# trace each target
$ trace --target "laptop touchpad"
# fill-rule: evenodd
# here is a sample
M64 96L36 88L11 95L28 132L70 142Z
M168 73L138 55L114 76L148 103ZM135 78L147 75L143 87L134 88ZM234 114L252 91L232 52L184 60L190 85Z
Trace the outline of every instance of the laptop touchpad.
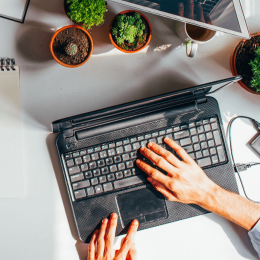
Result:
M165 201L164 196L152 188L143 189L126 193L117 196L117 201L119 208L120 213L124 226L126 226L134 219L138 219L141 224L146 222L158 220L167 217L167 213Z

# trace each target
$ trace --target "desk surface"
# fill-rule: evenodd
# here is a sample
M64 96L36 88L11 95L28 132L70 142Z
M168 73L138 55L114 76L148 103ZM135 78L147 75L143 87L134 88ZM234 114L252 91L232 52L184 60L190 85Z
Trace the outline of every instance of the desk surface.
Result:
M63 12L63 0L31 0L25 23L21 24L0 18L1 43L0 48L1 56L15 57L21 69L20 78L24 153L14 156L23 156L26 194L22 199L0 199L0 259L43 260L60 260L83 259L88 246L73 239L75 230L68 204L68 198L65 192L54 144L54 136L50 135L52 121L61 118L170 91L173 84L180 84L188 87L231 76L229 65L229 57L234 46L240 39L220 33L209 43L199 47L198 55L192 59L186 57L184 46L174 33L174 21L146 14L152 25L153 35L149 49L136 54L128 55L115 50L108 37L108 25L114 15L120 11L128 9L121 5L109 3L105 24L90 31L94 40L94 51L90 60L83 66L76 69L70 69L60 66L53 60L49 51L50 38L56 29L71 23ZM136 242L139 259L210 259L257 259L246 231L213 213L138 232ZM248 115L260 121L260 108L259 97L247 92L235 84L214 94L219 103L225 127L230 119L236 115ZM249 122L239 120L234 125L235 155L237 162L251 162L260 160L246 145L255 132ZM259 26L260 4L259 0L242 0L249 28L252 33L260 30ZM241 174L249 197L259 200L259 186L260 180L259 167ZM116 243L118 247L121 238L118 238Z

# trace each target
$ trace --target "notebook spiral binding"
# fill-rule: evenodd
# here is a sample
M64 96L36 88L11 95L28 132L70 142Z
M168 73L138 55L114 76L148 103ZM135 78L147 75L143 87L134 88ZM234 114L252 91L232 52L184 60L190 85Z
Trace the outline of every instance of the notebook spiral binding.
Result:
M5 71L5 70L9 71L11 70L15 71L16 70L15 67L15 59L5 58L1 58L1 63L0 65L1 71Z

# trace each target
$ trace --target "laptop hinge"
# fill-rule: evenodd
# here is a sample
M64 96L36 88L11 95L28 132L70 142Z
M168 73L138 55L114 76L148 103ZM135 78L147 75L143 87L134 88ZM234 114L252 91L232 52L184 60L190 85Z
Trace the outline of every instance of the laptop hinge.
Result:
M198 90L194 92L195 97L196 97L197 104L201 104L207 102L207 98L206 97L205 92L202 88L201 90Z

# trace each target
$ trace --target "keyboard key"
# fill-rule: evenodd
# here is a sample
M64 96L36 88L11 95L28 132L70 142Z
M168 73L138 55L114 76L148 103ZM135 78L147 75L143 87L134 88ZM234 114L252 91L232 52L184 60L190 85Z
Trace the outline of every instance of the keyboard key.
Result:
M82 164L81 167L81 171L87 171L88 169L88 165L86 164Z
M215 164L219 162L218 157L219 156L215 155L211 157L212 163L213 164Z
M123 152L123 147L121 146L116 148L116 153L118 154L122 154Z
M109 171L108 167L104 167L102 168L101 169L102 175L110 173L109 172Z
M131 159L133 159L137 158L137 151L133 151L135 152L131 152L130 155Z
M163 142L164 136L161 136L157 138L157 142L158 144L162 144Z
M159 135L158 132L154 132L153 134L152 132L152 137L157 137Z
M125 145L130 143L130 141L131 140L127 139L123 141L124 146Z
M129 160L130 156L129 158L129 154L126 154L122 155L123 162L124 161L125 161Z
M111 167L110 165L110 172L112 173L117 171L117 166L116 165L112 165Z
M130 141L132 143L137 141L138 140L134 137L135 138L131 138Z
M101 159L102 158L106 158L107 156L107 152L106 151L102 151L99 153Z
M151 138L151 134L146 134L145 137L145 139L147 139Z
M133 150L138 150L140 147L140 143L136 142L137 143L133 143Z
M195 154L193 153L189 153L189 155L194 161L195 157Z
M209 150L207 149L205 149L202 151L203 157L205 157L209 156Z
M156 139L154 138L150 139L148 141L150 144L152 142L156 144Z
M196 128L191 128L190 131L190 135L196 135L197 133L197 132Z
M91 178L91 183L93 186L98 184L98 179L97 178L93 178L92 180Z
M203 126L199 126L198 128L197 126L197 130L198 134L205 132L204 131Z
M206 138L205 134L200 134L199 137L199 139L201 142L206 140Z
M70 167L74 166L74 161L75 160L71 159L66 162L66 163L68 167Z
M196 124L196 126L198 126L202 125L202 121L200 121L202 120L198 121L194 124Z
M210 120L206 119L202 121L204 125L205 124L208 124L210 122L208 121Z
M86 155L82 157L84 158L83 159L84 163L86 163L90 162L91 158L90 160L90 155Z
M208 147L207 142L205 140L204 142L200 142L202 143L200 144L202 149L204 149Z
M97 163L98 167L102 167L105 166L105 161L104 160L101 160L97 161Z
M132 175L140 175L141 174L141 170L138 168L132 168Z
M102 148L102 150L104 150L108 149L108 145L103 145Z
M93 175L91 171L87 171L86 173L85 171L85 178L88 179L93 177Z
M188 153L192 152L193 150L193 149L192 145L188 145L190 146L186 146L182 148Z
M94 162L90 162L89 164L89 168L92 169L98 168L97 167L97 165L95 161Z
M205 158L197 160L197 164L201 167L210 166L211 165L211 161L210 157L206 157L208 158Z
M115 163L118 163L122 161L120 156L115 156L114 159Z
M82 158L80 157L76 158L75 159L75 164L78 165L82 164Z
M201 151L199 151L195 153L197 159L202 157L202 155Z
M115 179L115 175L114 174L111 174L107 175L107 180L110 181L116 180Z
M108 155L111 156L117 155L116 154L115 149L109 149L108 151Z
M130 144L124 146L124 150L125 152L129 152L132 151L132 148Z
M225 161L225 155L224 150L222 146L218 146L217 149L218 156L219 158L220 163L221 162Z
M86 150L82 150L84 151L80 151L80 156L83 156L87 154Z
M176 127L175 128L174 126L173 131L176 132L180 131L180 127L178 126Z
M84 177L83 173L82 173L75 175L71 176L71 182L76 182L80 181L84 179Z
M173 138L172 134L167 134L165 137L172 139L173 139Z
M112 158L108 158L104 161L106 161L106 165L108 166L113 164L113 159ZM121 160L120 156L119 157Z
M214 130L218 129L218 124L216 123L212 123L211 126L212 129Z
M65 157L65 159L71 159L72 158L72 154L66 154Z
M172 128L170 128L166 130L166 134L171 133L173 132Z
M99 179L99 183L105 183L107 180L106 176L100 176Z
M94 149L91 148L87 150L88 154L90 154L94 152Z
M190 123L189 126L190 128L195 127L195 123L193 122L194 123Z
M180 142L181 146L183 146L191 144L191 139L189 138L184 138L186 139L181 139Z
M96 187L95 185L95 190L96 194L102 193L103 192L103 188L102 185L97 185Z
M210 151L211 156L212 155L216 154L216 148L211 148Z
M79 152L74 152L73 155L74 158L80 156Z
M207 140L214 138L213 137L212 132L208 132L207 134L206 132L206 136Z
M124 170L124 175L125 177L129 177L133 174L131 174L131 170L127 169L129 170Z
M124 179L115 181L114 184L115 189L117 189L127 187L133 185L140 184L146 182L146 178L142 176L134 176Z
M188 129L188 125L182 125L181 127L180 125L180 130L184 130Z
M115 143L111 143L110 145L109 143L109 148L114 148L115 147Z
M93 176L96 177L101 175L100 169L97 169L93 170Z
M75 190L85 188L90 186L90 184L89 180L84 180L86 181L77 182L79 183L74 183L72 184L73 190Z
M86 193L84 189L80 190L79 190L75 192L74 191L75 198L78 199L85 197L86 197Z
M74 166L76 167L72 167L68 168L68 171L70 175L72 175L80 172L80 170L79 166Z
M91 154L92 161L93 160L98 160L99 158L99 157L98 153L95 153Z
M144 140L144 136L140 136L136 139L139 141L140 141Z
M94 195L95 194L94 189L93 187L90 187L86 189L88 197L89 196Z
M128 168L132 168L134 165L133 161L127 161L126 164L127 169Z
M175 140L179 139L184 138L189 136L189 131L187 130L183 130L185 131L179 131L181 132L174 133L174 139L177 139Z
M103 184L103 189L105 192L113 190L113 186L111 182Z
M95 147L94 151L97 152L101 151L101 147L99 146L100 147Z
M210 147L214 147L215 145L214 141L213 140L209 140L208 143L209 148Z
M164 130L160 131L159 132L160 137L161 135L165 135L166 133L166 131Z
M216 131L213 131L213 134L216 146L220 145L221 144L221 140L220 133L217 129Z
M210 124L208 124L204 125L205 132L206 131L210 131L211 129Z
M200 150L200 144L198 143L193 145L194 147L194 151L196 151Z
M118 141L120 142L116 142L116 146L122 146L122 141Z
M123 174L120 170L120 172L117 172L116 175L116 179L122 179L123 178Z
M213 123L211 122L216 122L218 120L215 118L210 118L210 122Z
M145 140L141 142L141 147L145 147L148 142L149 141Z
M195 143L199 141L198 136L192 136L192 142Z
M120 163L119 165L118 163L118 168L120 171L125 169L125 164L124 163Z

